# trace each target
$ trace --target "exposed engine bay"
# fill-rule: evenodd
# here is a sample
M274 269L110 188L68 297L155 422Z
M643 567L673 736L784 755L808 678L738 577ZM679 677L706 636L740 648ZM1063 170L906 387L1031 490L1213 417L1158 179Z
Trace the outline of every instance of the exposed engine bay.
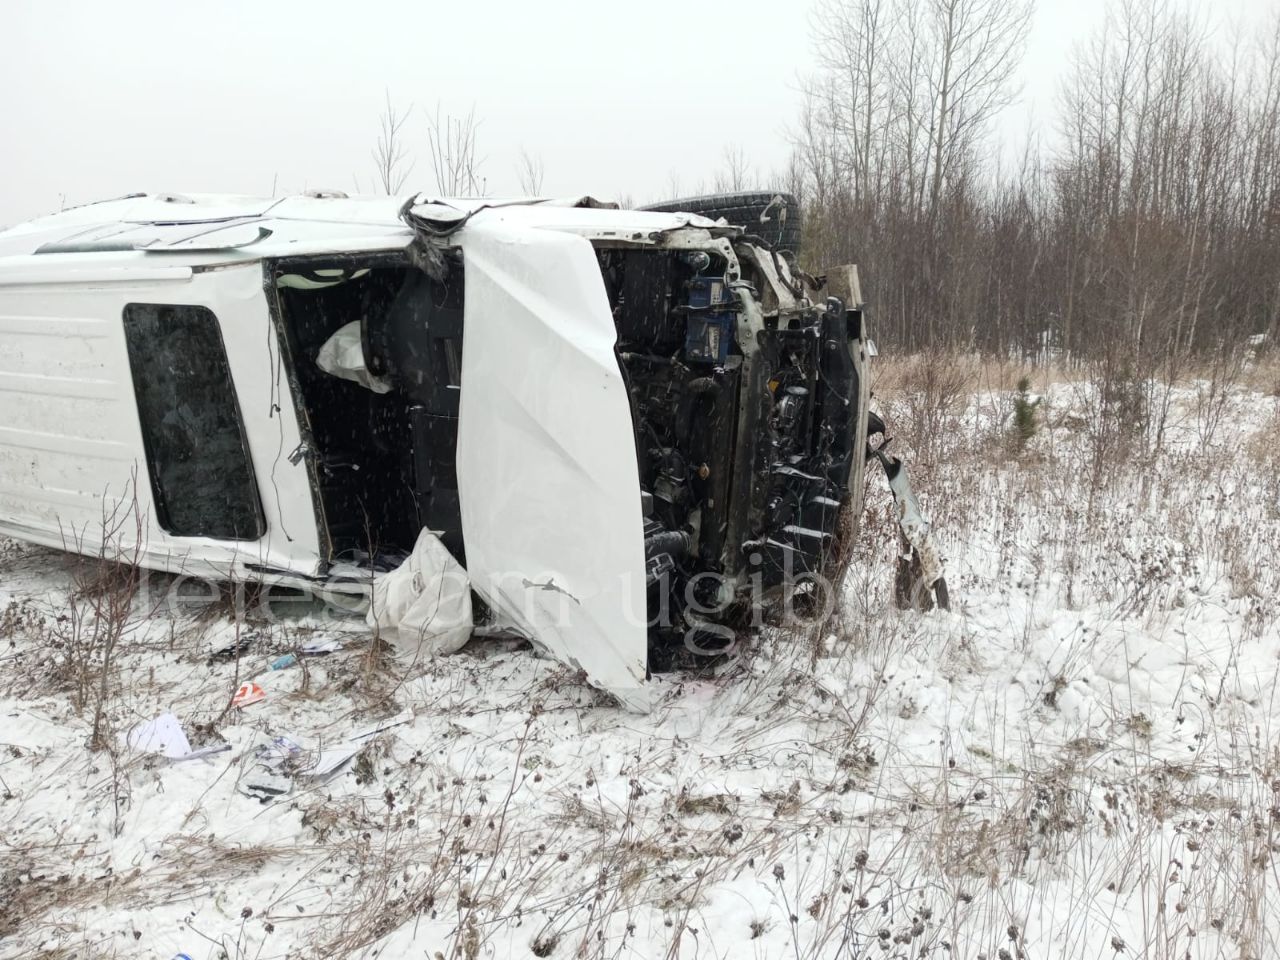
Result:
M865 444L864 388L856 363L861 345L861 313L835 297L819 298L816 282L773 253L744 241L719 250L600 248L601 268L618 331L617 351L631 397L644 515L646 582L651 640L696 636L700 647L713 649L734 635L729 626L745 607L802 578L819 575L836 536L837 523Z

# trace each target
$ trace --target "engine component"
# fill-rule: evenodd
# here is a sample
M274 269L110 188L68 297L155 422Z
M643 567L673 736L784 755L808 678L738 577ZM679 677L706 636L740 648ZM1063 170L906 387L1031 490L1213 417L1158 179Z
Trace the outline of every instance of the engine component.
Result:
M689 551L692 541L690 535L684 531L668 531L655 521L650 521L645 524L645 536L646 582L648 586L653 586L666 575L674 572L676 568L676 558L685 556Z
M685 357L688 362L713 364L723 366L727 361L737 319L736 312L731 309L731 301L723 279L698 276L688 282L688 314L685 345Z
M733 272L728 258L709 249L666 251L601 249L601 272L618 330L617 351L630 397L641 482L646 593L652 658L657 650L690 649L691 636L714 633L721 648L750 605L777 595L775 589L824 572L835 544L841 510L849 502L851 474L864 439L861 370L857 364L862 335L860 315L834 296L822 301L772 277L787 266L754 246L743 246L755 268L745 278ZM934 577L937 566L928 555L926 577Z

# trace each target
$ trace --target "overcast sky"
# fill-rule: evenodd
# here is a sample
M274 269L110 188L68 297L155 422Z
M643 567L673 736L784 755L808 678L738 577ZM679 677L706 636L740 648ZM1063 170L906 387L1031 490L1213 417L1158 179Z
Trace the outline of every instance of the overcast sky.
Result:
M426 147L427 109L463 113L475 105L489 193L517 192L516 161L522 147L545 164L544 193L661 199L675 182L684 193L711 179L727 144L738 144L763 172L785 165L786 131L797 102L797 76L809 70L808 2L695 3L690 0L520 0L310 2L76 2L4 0L0 50L0 225L78 203L138 191L271 193L320 188L373 189L371 150L385 93L413 113L406 129L419 161L407 187L434 189ZM1023 96L998 125L1006 152L1031 129L1051 129L1055 88L1074 44L1103 21L1107 0L1039 0L1022 72ZM1244 19L1274 6L1277 0L1205 0L1204 10Z

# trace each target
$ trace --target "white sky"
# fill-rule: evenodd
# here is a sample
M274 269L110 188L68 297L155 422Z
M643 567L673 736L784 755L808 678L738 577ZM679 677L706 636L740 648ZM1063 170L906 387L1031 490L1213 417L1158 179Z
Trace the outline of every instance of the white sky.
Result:
M0 50L0 224L12 223L68 205L138 191L270 193L319 188L372 190L371 155L385 88L401 106L416 106L406 132L419 161L405 188L434 190L426 148L427 108L464 113L474 104L482 123L478 137L490 194L517 192L516 160L522 147L543 160L545 193L665 199L674 181L686 193L711 180L727 144L738 144L761 171L783 167L788 150L785 133L798 100L796 76L807 71L809 2L696 3L691 0L450 0L365 0L359 3L229 0L225 2L4 0ZM1040 0L1022 69L1024 96L999 123L1006 156L1032 127L1052 131L1054 94L1072 45L1103 20L1106 0ZM1220 0L1211 7L1246 18L1274 7L1278 0Z

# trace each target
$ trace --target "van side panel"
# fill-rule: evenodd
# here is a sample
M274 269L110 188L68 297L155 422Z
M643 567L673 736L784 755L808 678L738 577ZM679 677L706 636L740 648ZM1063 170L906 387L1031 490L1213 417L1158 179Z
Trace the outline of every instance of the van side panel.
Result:
M107 305L114 299L101 290L34 286L0 289L0 491L0 527L17 526L19 534L52 544L73 543L87 527L101 527L104 504L128 496L138 449L128 363L121 363L121 332Z
M312 575L318 570L318 544L306 467L290 463L289 454L299 445L299 433L262 287L262 265L254 263L166 280L131 280L123 268L120 282L74 282L74 271L61 282L0 283L0 534L95 555L103 547L104 529L126 518L114 535L107 534L108 548L131 554L136 538L131 506L135 497L143 520L142 564L159 569L237 577L256 564ZM168 535L157 524L124 336L123 311L127 303L204 305L218 317L238 398L268 531L262 539L248 543ZM139 268L155 266L154 259L139 259Z

